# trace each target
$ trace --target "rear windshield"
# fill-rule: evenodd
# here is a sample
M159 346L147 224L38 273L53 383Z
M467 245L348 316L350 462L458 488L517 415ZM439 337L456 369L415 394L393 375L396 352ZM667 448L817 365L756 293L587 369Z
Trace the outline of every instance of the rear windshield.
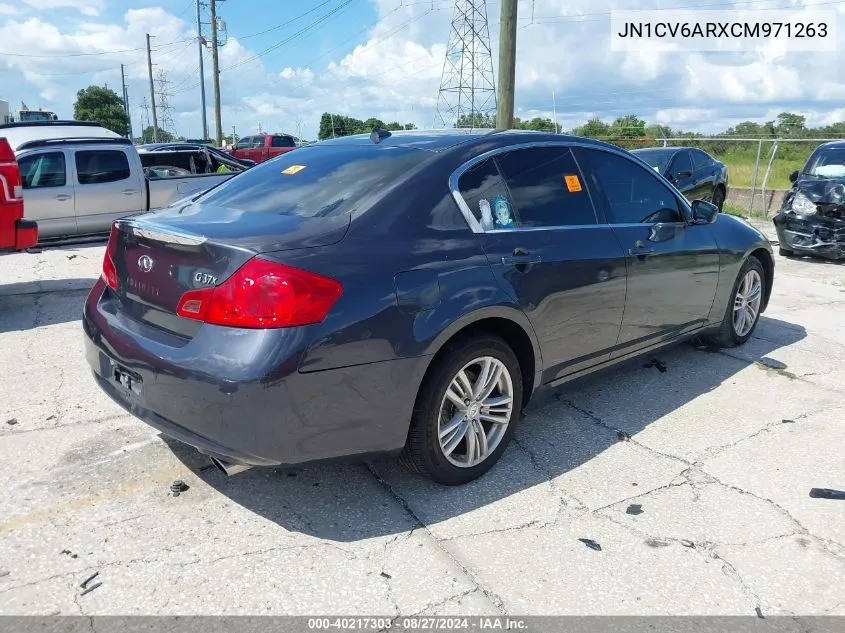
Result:
M430 152L400 147L354 146L324 146L316 145L299 148L251 168L210 191L196 200L197 203L218 206L240 211L265 212L308 217L338 215L352 211L355 204L367 195L375 193L395 183L398 178L430 156Z
M662 174L666 169L671 158L672 158L676 150L652 149L643 149L632 153Z

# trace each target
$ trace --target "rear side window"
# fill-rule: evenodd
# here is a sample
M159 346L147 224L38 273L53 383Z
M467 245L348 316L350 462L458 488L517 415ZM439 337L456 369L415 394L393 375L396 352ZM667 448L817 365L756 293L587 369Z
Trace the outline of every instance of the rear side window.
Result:
M672 191L657 178L655 174L631 160L619 155L607 151L579 148L577 154L579 163L583 168L597 204L603 205L609 222L613 224L633 224L665 222L682 222L683 217L678 200Z
M269 213L310 217L330 217L352 212L369 196L381 194L385 188L392 186L410 170L432 155L428 152L417 149L364 145L334 146L307 146L284 154L244 171L196 200L198 204L214 205L235 211Z
M494 159L489 158L466 171L459 180L459 192L473 214L484 230L511 228L518 225L518 219L513 216L512 205L508 197L506 188Z
M279 136L274 136L271 140L271 147L278 147L282 148L287 147L295 147L295 143L291 137Z
M265 145L265 141L266 137L262 136L256 136L258 137L253 137L252 149L253 148L263 148Z
M64 154L60 152L51 152L24 157L19 160L19 168L24 189L32 189L64 186L66 182L66 170Z
M669 172L674 176L678 177L686 171L686 175L683 177L687 177L693 172L692 164L689 156L689 152L684 150L677 153L674 158Z
M75 162L79 184L94 184L114 182L130 178L130 170L127 157L124 152L115 150L93 150L89 151L78 151L75 155Z
M596 216L581 174L570 149L566 147L539 147L516 150L500 156L497 160L523 227L552 227L589 225L596 224Z

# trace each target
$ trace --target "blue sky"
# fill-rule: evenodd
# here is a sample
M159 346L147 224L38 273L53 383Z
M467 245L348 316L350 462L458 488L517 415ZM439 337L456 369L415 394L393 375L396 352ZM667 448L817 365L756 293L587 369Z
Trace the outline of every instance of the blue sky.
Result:
M845 3L828 0L747 0L738 4L715 0L520 0L516 107L518 116L551 115L554 110L565 129L596 115L608 121L621 114L636 113L649 121L711 133L743 120L766 121L785 110L802 112L812 125L845 120L845 73L837 53L787 53L771 50L748 53L694 53L675 51L612 52L609 45L610 8L754 8L762 10L803 5L844 12ZM222 0L218 5L230 39L220 51L223 130L228 134L234 125L241 136L261 129L287 131L313 139L323 110L365 118L371 116L432 127L454 0ZM120 89L120 63L125 64L134 127L137 133L149 94L144 33L153 33L153 61L169 82L174 129L181 135L197 136L201 133L194 0L0 0L0 99L55 110L62 118L71 116L76 90L94 83ZM497 51L499 2L487 2L492 50ZM213 133L211 62L205 53L207 117ZM839 51L845 43L845 29L837 34Z

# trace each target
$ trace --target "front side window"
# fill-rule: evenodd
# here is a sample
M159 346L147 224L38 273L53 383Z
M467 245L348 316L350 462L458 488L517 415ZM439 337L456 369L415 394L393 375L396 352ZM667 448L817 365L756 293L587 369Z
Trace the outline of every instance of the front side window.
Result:
M697 149L693 149L691 152L693 159L693 163L696 170L701 169L708 166L711 162L711 158L708 154L701 150Z
M60 152L45 153L27 156L19 160L19 168L24 189L32 189L64 186L66 182L66 170L64 154Z
M584 171L596 203L603 206L608 220L612 224L648 224L660 222L683 222L683 215L677 197L656 175L633 161L618 154L601 150L578 148L577 153L578 160Z
M75 160L78 182L83 185L88 184L97 184L114 182L130 178L131 173L127 157L124 152L117 150L88 150L84 151L76 151Z
M693 172L692 164L688 152L684 150L677 153L673 160L670 173L674 178L679 179L688 178Z
M472 167L461 176L459 182L459 192L476 219L484 230L515 228L519 223L498 168L495 159L489 158Z
M596 224L596 216L580 170L569 147L538 147L516 150L498 156L497 160L523 227L552 227L590 225Z

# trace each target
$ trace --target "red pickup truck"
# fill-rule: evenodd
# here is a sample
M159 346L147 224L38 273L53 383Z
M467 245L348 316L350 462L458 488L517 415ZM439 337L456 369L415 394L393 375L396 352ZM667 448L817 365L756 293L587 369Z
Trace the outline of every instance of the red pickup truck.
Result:
M260 163L297 148L293 136L281 134L260 134L241 138L229 153L239 159L247 159Z
M22 184L19 167L12 149L6 138L0 137L0 251L22 250L35 246L38 239L38 231L36 222L23 219L24 207Z

